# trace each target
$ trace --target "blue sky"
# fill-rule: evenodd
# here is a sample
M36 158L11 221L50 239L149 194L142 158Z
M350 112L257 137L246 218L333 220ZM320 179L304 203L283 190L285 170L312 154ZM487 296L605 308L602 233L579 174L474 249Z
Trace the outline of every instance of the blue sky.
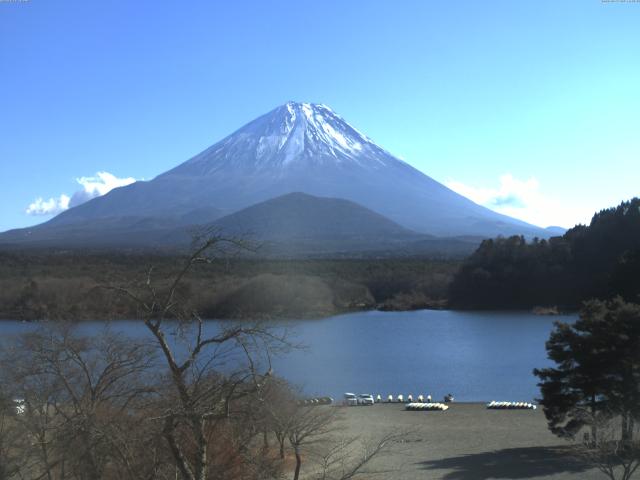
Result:
M129 179L149 179L185 160L256 117L289 100L325 103L379 144L441 182L494 209L542 225L586 223L593 212L640 194L640 3L582 1L396 1L304 2L276 1L190 2L17 0L0 4L0 231L46 221L46 202L58 204L97 194Z

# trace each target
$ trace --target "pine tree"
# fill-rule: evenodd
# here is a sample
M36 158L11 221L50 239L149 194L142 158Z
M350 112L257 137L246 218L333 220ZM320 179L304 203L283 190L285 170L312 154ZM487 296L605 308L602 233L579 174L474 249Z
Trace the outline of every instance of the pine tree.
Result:
M535 369L533 373L539 377L542 396L541 402L551 431L557 435L572 437L585 426L590 426L593 440L597 439L597 415L620 416L622 424L622 440L633 440L634 423L640 416L640 306L624 302L620 297L608 302L593 300L585 303L578 320L573 324L557 323L546 345L548 357L557 364L554 368Z

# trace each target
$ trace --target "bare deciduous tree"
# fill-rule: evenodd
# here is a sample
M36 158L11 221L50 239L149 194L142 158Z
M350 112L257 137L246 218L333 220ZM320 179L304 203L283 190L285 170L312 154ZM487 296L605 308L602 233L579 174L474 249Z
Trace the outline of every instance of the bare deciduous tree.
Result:
M298 480L299 478L304 452L320 442L327 440L327 436L335 427L335 423L338 413L338 409L333 407L309 406L299 406L291 415L289 424L286 429L289 442L293 449L296 462L293 479Z
M108 287L129 297L138 305L144 324L155 340L168 371L169 382L173 390L171 404L165 402L164 412L156 419L163 422L162 432L181 476L185 480L205 480L209 478L210 464L209 448L217 440L214 433L234 415L233 407L241 399L260 389L270 375L270 351L287 345L284 337L259 324L233 324L207 329L203 320L196 312L186 310L179 293L186 276L196 264L210 262L212 252L227 245L244 247L243 243L213 235L207 235L196 238L196 246L165 290L156 289L150 269L144 287L138 290L128 287Z
M378 475L388 475L393 469L372 468L373 460L381 458L392 453L391 446L407 433L389 433L378 439L365 441L358 437L349 437L334 439L322 450L316 454L316 462L319 466L319 472L316 476L316 480L348 480L361 477L372 478Z
M24 400L24 407L14 421L22 427L23 438L27 439L32 447L21 451L22 456L31 460L25 469L31 478L61 479L68 478L84 479L115 478L117 472L126 473L125 478L138 479L148 478L149 462L139 462L141 450L131 451L127 443L136 434L122 435L137 422L135 412L155 394L148 375L153 361L153 350L147 345L115 334L107 330L95 337L78 336L70 326L58 325L21 335L11 349L5 349L3 359L3 386ZM141 432L137 424L134 432Z
M590 419L590 424L596 425L598 434L596 439L586 434L583 443L577 446L578 457L597 468L611 480L629 480L640 467L640 430L636 425L630 432L627 417L609 412L603 412Z
M271 354L291 348L286 330L257 323L204 322L197 313L188 309L183 281L194 266L210 260L210 253L224 243L237 244L215 236L204 237L174 277L156 282L150 269L143 284L105 287L135 302L149 337L142 340L114 333L109 327L98 335L82 336L77 328L61 324L46 325L5 345L1 355L0 389L9 399L14 396L24 399L22 412L16 415L11 400L0 407L0 478L43 480L232 480L271 480L282 477L287 448L291 448L296 460L294 479L299 479L304 458L308 459L309 475L319 478L347 480L367 472L372 459L387 450L391 436L373 444L334 438L341 408L303 404L299 396L286 381L272 376ZM269 444L272 433L278 444L278 454L271 454Z

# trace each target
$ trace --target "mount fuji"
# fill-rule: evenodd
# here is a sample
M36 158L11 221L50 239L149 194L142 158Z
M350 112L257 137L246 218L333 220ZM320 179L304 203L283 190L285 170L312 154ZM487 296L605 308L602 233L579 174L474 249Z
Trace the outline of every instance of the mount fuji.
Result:
M353 127L327 106L317 104L289 102L254 120L189 160L149 181L141 181L113 190L107 194L65 211L47 222L34 227L6 232L0 236L1 243L54 245L79 244L90 246L94 238L112 239L114 244L125 245L128 238L154 238L173 229L183 229L190 225L206 225L253 205L294 192L325 198L348 200L385 217L407 231L441 237L467 236L480 237L519 234L527 236L550 237L549 231L489 210L454 192L385 150Z

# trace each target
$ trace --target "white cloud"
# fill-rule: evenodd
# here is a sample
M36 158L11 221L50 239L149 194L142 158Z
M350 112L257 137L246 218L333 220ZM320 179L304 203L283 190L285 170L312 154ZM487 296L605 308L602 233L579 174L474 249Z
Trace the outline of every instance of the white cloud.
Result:
M69 208L70 197L62 193L58 198L50 198L49 200L45 200L41 197L39 197L26 208L26 213L29 215L55 215Z
M30 215L54 215L70 208L81 204L93 198L104 195L115 188L125 186L133 183L137 180L131 177L119 178L108 172L103 171L95 173L97 175L90 177L82 177L76 178L76 182L83 187L70 197L65 194L61 194L58 198L52 198L45 200L40 196L26 208L26 213Z
M93 198L104 195L113 189L134 183L137 180L131 177L123 178L119 178L106 171L97 172L96 176L90 177L82 177L75 179L83 188L72 195L70 202L69 207L73 207L81 204Z
M453 181L447 182L447 186L453 190L482 205L498 208L505 208L510 206L517 208L524 208L527 204L534 203L539 195L539 182L533 177L523 181L515 178L510 174L505 174L500 177L500 184L498 188L486 188L469 186L459 182Z
M540 182L534 177L521 181L510 174L505 174L499 177L499 185L495 187L481 187L468 185L457 181L449 181L445 183L449 188L479 204L489 208L497 212L523 220L529 223L543 227L554 225L567 228L573 226L584 217L584 213L578 209L570 207L548 195L543 194L540 188Z

